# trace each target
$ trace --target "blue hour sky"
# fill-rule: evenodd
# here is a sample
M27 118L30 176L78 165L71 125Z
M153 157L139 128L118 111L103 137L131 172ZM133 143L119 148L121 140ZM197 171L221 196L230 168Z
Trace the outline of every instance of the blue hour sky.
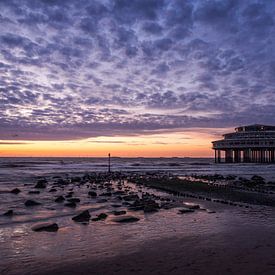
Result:
M241 0L186 1L182 0L80 0L71 1L59 0L0 0L0 140L63 140L87 138L101 136L136 135L185 131L228 128L244 124L256 123L275 124L275 30L274 26L275 2L270 0L263 1Z

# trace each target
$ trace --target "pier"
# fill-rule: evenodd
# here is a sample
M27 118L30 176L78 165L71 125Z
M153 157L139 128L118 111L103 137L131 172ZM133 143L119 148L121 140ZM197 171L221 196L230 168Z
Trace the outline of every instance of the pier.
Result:
M223 135L224 139L215 141L212 142L215 153L215 163L222 163L220 162L231 163L275 163L275 126L271 126L255 124L256 125L243 126L235 128L235 132L226 134Z

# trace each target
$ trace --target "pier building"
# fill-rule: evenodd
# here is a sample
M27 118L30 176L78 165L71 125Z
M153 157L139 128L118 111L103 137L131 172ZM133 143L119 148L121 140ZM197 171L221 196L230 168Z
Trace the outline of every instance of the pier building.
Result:
M218 163L224 162L227 163L238 163L242 162L247 163L275 163L275 126L272 126L256 124L254 125L243 126L235 128L235 132L229 133L223 135L223 139L212 142L215 153L215 162Z

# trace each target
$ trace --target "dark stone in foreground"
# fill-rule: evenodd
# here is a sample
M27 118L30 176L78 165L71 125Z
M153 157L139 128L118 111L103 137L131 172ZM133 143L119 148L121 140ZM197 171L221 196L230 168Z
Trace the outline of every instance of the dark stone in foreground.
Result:
M180 209L178 213L181 214L187 213L191 213L195 211L194 210L189 208L183 208L181 209Z
M14 194L18 194L22 191L20 189L16 188L15 188L11 190L10 193Z
M41 179L40 181L39 179L34 187L35 188L43 189L46 188L47 181L45 179Z
M64 201L66 199L62 196L60 196L56 198L55 201L55 202L60 203Z
M49 232L54 232L58 231L59 228L57 224L55 223L40 223L42 224L38 224L32 227L32 230L38 232L44 231Z
M32 194L40 194L40 191L30 191L27 193Z
M68 199L67 200L67 201L72 203L72 202L76 203L80 202L80 199L78 198L70 198Z
M6 216L13 216L14 213L13 210L9 210L2 215Z
M75 208L76 207L76 203L74 202L70 202L63 204L68 207Z
M120 223L124 223L135 222L139 221L139 218L132 216L123 216L121 217L115 218L113 221Z
M41 203L31 200L27 200L24 204L26 204L24 205L28 207L29 206L34 206L41 205Z
M88 210L86 210L82 212L78 215L72 218L72 220L74 220L76 222L85 222L89 221L91 216Z
M106 219L108 215L104 213L99 214L96 218L91 219L93 220L91 221L97 221Z
M126 214L126 211L124 210L120 210L122 211L113 211L113 214L116 216L122 215Z
M93 197L97 197L97 193L93 191L89 191L88 194L89 196Z

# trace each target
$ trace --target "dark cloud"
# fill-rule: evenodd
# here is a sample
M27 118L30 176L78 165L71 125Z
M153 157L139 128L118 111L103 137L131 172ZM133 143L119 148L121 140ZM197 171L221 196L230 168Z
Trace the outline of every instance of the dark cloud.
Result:
M239 124L254 123L275 124L275 109L272 103L275 99L274 87L275 81L275 31L274 26L275 4L271 1L248 0L244 1L216 0L212 1L194 0L131 0L81 0L77 1L47 0L30 1L26 0L0 1L0 74L0 139L49 139L53 140L129 134L152 133L156 131L169 131L194 127L232 127Z

